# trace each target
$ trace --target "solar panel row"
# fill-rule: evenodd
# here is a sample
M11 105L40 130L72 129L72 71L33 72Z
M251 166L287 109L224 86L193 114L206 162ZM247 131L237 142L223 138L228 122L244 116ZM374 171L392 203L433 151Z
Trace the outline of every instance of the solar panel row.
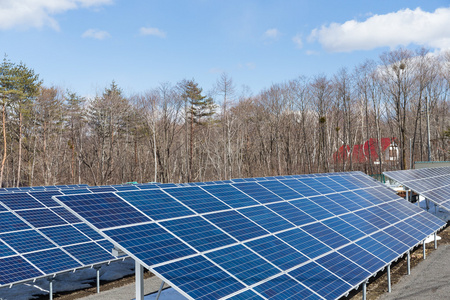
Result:
M108 262L119 258L111 255L112 244L51 198L54 195L64 195L66 190L56 190L43 192L35 191L26 193L20 192L0 195L0 286L8 285L75 269ZM85 189L77 191L90 192Z
M334 299L344 295L443 226L444 222L404 201L382 185L375 182L368 177L357 172L352 174L321 176L259 179L223 184L202 185L154 190L66 196L55 197L104 236L188 297L194 299L217 299L221 298L240 299L286 299L290 297L306 299Z
M395 171L383 172L386 176L397 181L436 204L450 211L450 167L441 167L439 168L431 168L415 169Z

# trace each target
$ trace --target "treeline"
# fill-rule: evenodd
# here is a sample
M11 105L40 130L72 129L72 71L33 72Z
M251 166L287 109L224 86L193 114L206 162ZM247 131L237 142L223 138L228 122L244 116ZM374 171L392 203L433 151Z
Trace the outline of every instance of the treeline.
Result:
M231 77L223 73L208 94L193 80L183 80L175 84L164 83L141 94L126 97L115 81L94 99L86 99L73 92L56 87L44 87L38 75L24 64L14 64L6 56L0 68L0 95L2 114L0 183L4 186L86 183L92 185L114 184L132 181L184 182L216 180L232 178L338 171L361 170L371 174L380 173L387 169L408 169L411 160L448 160L450 131L449 109L450 53L432 54L423 49L414 50L399 49L383 53L377 61L366 61L352 70L343 68L332 76L319 75L309 78L301 76L290 81L273 85L255 95L239 94ZM336 160L335 152L341 147L350 149L372 138L380 141L384 137L395 137L399 148L399 159L393 164L355 161L351 159ZM428 131L431 139L428 147Z

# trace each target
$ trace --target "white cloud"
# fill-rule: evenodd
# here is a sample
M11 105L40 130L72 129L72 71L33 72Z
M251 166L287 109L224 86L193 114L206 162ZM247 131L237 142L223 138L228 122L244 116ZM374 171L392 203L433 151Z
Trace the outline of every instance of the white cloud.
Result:
M157 28L145 27L141 27L140 30L140 34L143 35L149 35L158 37L163 38L167 37L166 36L166 33Z
M104 31L96 29L89 29L83 33L82 36L84 38L93 38L95 39L102 40L110 37L110 34L106 31Z
M81 8L86 8L97 7L108 4L111 4L113 0L0 0L0 30L5 30L15 28L27 29L32 27L41 28L47 26L59 31L59 24L52 16L63 13L69 10L73 10Z
M414 10L406 9L383 15L374 15L362 22L351 20L342 24L334 23L327 26L323 26L319 29L314 29L309 37L309 41L318 41L328 52L350 52L356 50L370 50L379 47L389 47L394 48L398 46L405 46L413 44L440 49L450 49L450 7L437 9L433 12L426 12L419 8Z
M264 33L264 37L267 39L269 39L273 40L278 39L281 34L276 28L271 28L273 29L269 29Z
M304 46L303 45L302 36L299 34L298 34L292 38L292 40L296 45L297 48L300 49Z

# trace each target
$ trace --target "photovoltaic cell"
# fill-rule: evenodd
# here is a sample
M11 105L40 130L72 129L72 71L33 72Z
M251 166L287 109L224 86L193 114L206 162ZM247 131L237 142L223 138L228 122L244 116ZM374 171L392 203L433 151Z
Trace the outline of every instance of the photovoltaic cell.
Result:
M47 250L25 254L24 257L41 270L48 274L55 273L70 269L74 269L82 266L76 261L60 249L50 249L52 250Z
M260 204L254 200L240 191L234 187L230 185L210 185L208 186L203 186L202 188L207 191L213 194L218 198L228 205L233 208L237 208Z
M234 211L228 211L219 213L205 215L204 217L229 234L240 241L242 241L253 238L269 234L269 232L260 227L246 218L240 214Z
M27 229L31 228L31 227L21 220L11 212L3 212L1 213L0 214L0 233L15 231Z
M17 211L18 214L28 222L37 228L67 224L65 220L64 220L50 210L51 209L44 208L43 209L27 210Z
M288 187L281 182L277 181L264 181L258 183L272 192L279 196L281 198L285 200L291 200L296 199L304 197L292 189Z
M181 289L186 290L190 297L194 299L219 299L225 296L236 292L241 289L245 288L245 286L208 260L201 256L197 256L195 257L189 258L158 267L155 268L155 271Z
M163 222L160 224L168 229L182 239L201 252L224 246L238 242L227 235L222 231L202 218L197 216Z
M237 278L248 285L252 285L262 280L264 280L279 273L279 270L245 247L241 245L238 245L229 247L211 252L206 254L206 256Z
M15 250L19 253L25 253L45 249L57 247L43 236L33 230L28 230L26 231L6 233L0 234L0 239L11 246Z
M150 221L150 219L135 209L130 205L112 193L106 193L102 194L87 194L79 195L61 196L57 198L64 203L70 204L70 206L75 212L83 214L86 220L99 228L113 227L122 225L126 225Z
M275 203L267 205L267 207L297 226L299 226L313 222L317 221L316 220L305 213L304 212L288 202L278 202L280 203Z
M282 218L275 213L266 208L262 206L257 206L259 207L254 207L242 209L239 209L238 212L242 213L248 218L256 223L265 229L273 233L295 227L293 226L295 225L291 223Z
M127 250L133 253L141 260L149 264L153 265L190 255L195 254L196 252L166 230L156 224L145 224L143 225L136 225L131 227L127 227L109 230L108 232L109 236L113 236L115 242L120 244L124 250Z
M34 267L21 257L19 256L13 256L15 257L0 258L0 285L12 283L19 281L28 279L34 277L42 276L44 274Z
M232 185L239 189L254 199L263 204L274 202L280 201L284 200L257 183L236 183Z
M191 215L195 214L190 209L167 194L160 190L145 190L147 191L133 192L120 192L116 194L121 197L146 214L155 220L161 220Z
M69 246L64 247L64 249L77 259L83 264L88 265L93 262L99 262L111 260L115 258L94 242L90 242L88 243L80 244Z
M311 259L326 253L332 249L320 241L311 236L303 230L299 229L294 229L281 233L277 234L276 236L302 253Z
M343 280L338 277L315 262L311 262L288 273L291 276L323 297L327 299L337 299L343 294L351 288L351 286Z
M289 299L307 299L309 300L322 299L309 290L303 285L298 282L287 275L282 275L278 277L270 280L259 285L253 288L268 299L280 300Z
M212 212L217 211L229 209L231 208L216 198L212 196L198 187L190 187L188 188L180 188L166 189L165 191L198 213Z
M283 270L289 269L307 261L309 259L304 255L279 239L273 236L269 236L267 237L255 240L245 243L245 245L249 247L270 262L277 266Z
M14 210L24 209L39 208L43 208L44 206L32 197L29 195L25 193L19 193L17 194L0 194L0 202L2 202L11 209Z
M309 197L313 196L320 195L320 193L312 188L301 182L295 179L291 179L287 180L281 180L281 182L296 191L304 197Z
M43 233L58 244L58 245L63 246L80 243L90 242L90 239L74 227L70 225L66 225L64 226L58 226L46 228L42 228L41 231Z
M6 244L1 241L0 242L0 258L3 257L10 256L16 254L13 250L9 248Z

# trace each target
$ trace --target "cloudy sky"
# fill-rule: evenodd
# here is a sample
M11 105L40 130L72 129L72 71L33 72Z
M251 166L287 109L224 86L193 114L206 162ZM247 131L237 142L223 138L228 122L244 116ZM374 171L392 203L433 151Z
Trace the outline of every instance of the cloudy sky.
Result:
M23 62L38 73L46 86L56 85L85 96L98 94L114 80L128 94L144 92L164 82L175 83L183 79L194 79L208 92L224 71L232 77L236 86L247 85L254 94L274 83L283 82L300 76L331 75L342 67L352 68L367 59L377 59L380 53L402 46L414 49L424 46L433 52L450 49L450 0L382 0L374 1L294 0L272 1L250 0L169 0L0 0L0 53L5 54L14 62Z

